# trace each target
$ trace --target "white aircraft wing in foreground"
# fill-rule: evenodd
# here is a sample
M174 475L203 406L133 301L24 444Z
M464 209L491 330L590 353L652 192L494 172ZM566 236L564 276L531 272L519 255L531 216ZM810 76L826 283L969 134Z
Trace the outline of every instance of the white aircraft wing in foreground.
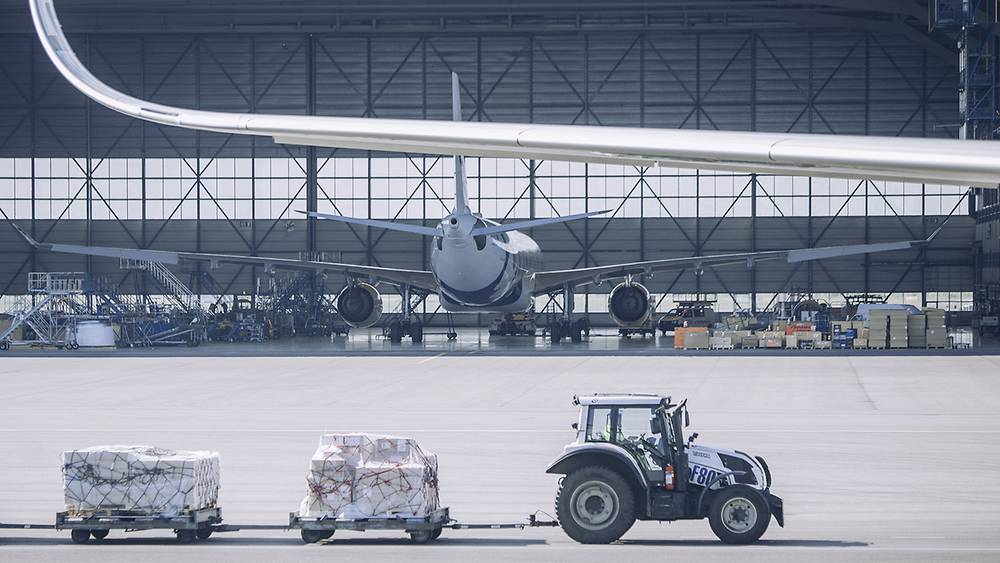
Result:
M615 163L833 177L851 177L941 183L993 188L1000 184L1000 145L987 141L692 130L439 121L232 113L195 110L166 106L134 98L109 87L94 76L75 55L61 29L52 0L29 0L38 35L47 53L63 76L88 97L118 112L151 122L193 129L270 137L279 143L372 150L475 156L490 156Z

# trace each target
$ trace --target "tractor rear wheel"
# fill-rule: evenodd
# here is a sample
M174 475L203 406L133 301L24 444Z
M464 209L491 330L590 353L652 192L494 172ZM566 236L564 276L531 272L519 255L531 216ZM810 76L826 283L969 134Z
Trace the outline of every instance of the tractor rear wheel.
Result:
M627 481L617 472L601 466L589 466L573 471L562 480L556 501L556 508L559 524L569 537L583 544L606 544L616 541L630 529L636 519L633 492Z

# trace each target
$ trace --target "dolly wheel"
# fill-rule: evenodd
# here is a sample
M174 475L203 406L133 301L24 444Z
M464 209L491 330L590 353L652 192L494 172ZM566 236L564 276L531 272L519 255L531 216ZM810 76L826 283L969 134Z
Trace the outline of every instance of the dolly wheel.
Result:
M436 540L437 539L442 535L443 529L444 528L436 528L432 533L432 540Z
M307 544L316 543L324 539L325 531L319 530L301 529L301 535L302 541Z
M97 540L102 540L107 537L109 533L109 529L95 529L90 531L92 537Z
M178 542L184 544L189 544L194 542L197 538L197 534L196 530L177 530L176 535Z
M434 531L430 530L423 530L417 531L410 532L410 539L412 543L417 544L427 544L435 539Z
M206 540L212 536L213 530L210 528L202 528L197 530L196 535L198 540Z
M73 529L71 532L71 538L74 543L79 544L85 544L89 542L90 536L90 531L85 529Z

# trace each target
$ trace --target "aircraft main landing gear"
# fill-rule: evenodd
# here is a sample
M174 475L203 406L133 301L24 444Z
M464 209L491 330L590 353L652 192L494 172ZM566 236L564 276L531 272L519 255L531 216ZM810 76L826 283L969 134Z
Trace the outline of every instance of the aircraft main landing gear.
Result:
M585 317L573 319L574 300L573 297L573 287L567 284L562 291L564 303L562 316L549 327L550 342L553 344L559 344L564 338L568 338L572 343L579 343L589 336L590 330L590 325L589 320Z
M401 343L403 338L408 335L414 344L423 343L424 332L422 323L417 315L413 314L415 305L411 298L411 291L409 286L404 286L402 298L403 310L401 316L393 319L387 324L383 330L383 334L391 343L396 344ZM417 295L418 303L425 297Z

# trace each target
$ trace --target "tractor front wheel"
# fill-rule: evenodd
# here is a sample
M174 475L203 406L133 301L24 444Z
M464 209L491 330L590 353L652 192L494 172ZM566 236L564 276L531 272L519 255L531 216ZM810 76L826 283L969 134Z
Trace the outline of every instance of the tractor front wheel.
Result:
M728 544L748 544L756 542L767 530L771 516L770 508L763 496L757 490L745 485L734 485L722 489L716 493L710 505L708 517L712 530L721 541Z

